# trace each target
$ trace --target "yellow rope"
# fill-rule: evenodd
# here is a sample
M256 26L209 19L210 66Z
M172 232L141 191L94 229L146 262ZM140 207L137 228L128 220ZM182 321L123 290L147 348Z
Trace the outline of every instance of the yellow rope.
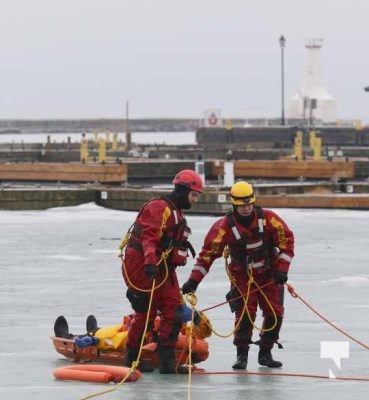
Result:
M159 260L156 265L159 269L160 268L159 266L162 262L164 265L165 274L163 280L156 286L150 289L148 289L140 288L133 284L128 275L124 261L122 259L123 270L124 268L124 274L128 281L129 285L138 291L143 292L150 292L159 288L164 284L167 279L169 274L169 270L167 262L167 260L172 250L172 246L170 248L162 252L162 254Z
M252 279L252 282L256 287L265 300L268 306L272 312L274 320L274 322L272 326L268 328L262 328L264 327L259 328L251 319L248 309L247 310L248 316L254 328L261 332L268 332L273 330L276 326L278 322L277 317L277 316L273 307L265 293L257 283L254 279L249 269L248 271L249 279L249 283Z
M153 295L155 286L155 278L152 285L148 309L145 324L144 331L142 335L138 354L137 359L133 362L127 375L115 386L106 390L94 393L90 395L81 398L80 400L85 400L93 398L116 390L125 383L128 378L134 373L138 366L141 355L143 345L144 345L145 338L149 323L150 311L151 311Z
M193 293L188 293L186 296L186 300L188 301L191 306L192 310L190 328L189 333L189 337L188 352L189 350L188 366L189 370L188 379L187 396L189 400L190 400L191 396L192 371L192 341L193 337L192 335L194 320L195 311L195 307L197 303L197 298L195 294Z
M262 289L257 283L251 273L250 269L247 269L248 278L246 294L241 290L237 284L235 279L229 270L229 265L228 261L229 255L229 250L227 246L226 246L223 252L223 256L225 260L225 264L226 272L231 283L231 286L234 286L242 296L242 298L244 305L242 309L241 315L237 323L229 334L221 334L208 325L212 330L215 335L222 338L227 338L233 335L238 329L243 318L246 313L249 320L252 325L252 327L261 332L267 332L272 330L276 327L277 323L277 317L274 309L268 298L265 293ZM251 316L247 305L251 290L251 286L254 284L256 288L264 298L268 306L272 312L274 318L274 322L272 326L268 328L258 327Z

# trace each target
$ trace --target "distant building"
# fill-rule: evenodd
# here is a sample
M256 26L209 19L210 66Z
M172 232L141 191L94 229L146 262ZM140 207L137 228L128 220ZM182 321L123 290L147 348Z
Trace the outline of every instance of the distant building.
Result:
M313 124L316 119L327 123L336 121L336 101L328 92L322 84L321 79L321 64L320 59L322 43L323 39L312 38L308 40L305 46L307 50L306 64L303 79L300 87L293 97L289 100L287 116L291 119L298 118L303 118L309 125Z

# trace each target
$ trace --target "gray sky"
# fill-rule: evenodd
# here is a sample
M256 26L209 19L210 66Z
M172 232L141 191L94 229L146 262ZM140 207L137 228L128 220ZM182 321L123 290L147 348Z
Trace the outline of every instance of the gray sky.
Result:
M340 119L360 119L369 124L369 93L364 92L363 87L369 85L369 0L185 0L0 0L0 118L79 118L124 117L126 100L130 105L130 117L182 117L201 118L206 109L215 108L222 110L222 116L257 117L261 116L278 117L281 113L281 59L278 39L282 33L287 39L285 54L285 103L299 87L303 73L306 53L304 45L307 38L318 37L324 39L321 58L322 73L324 86L337 101L337 114Z

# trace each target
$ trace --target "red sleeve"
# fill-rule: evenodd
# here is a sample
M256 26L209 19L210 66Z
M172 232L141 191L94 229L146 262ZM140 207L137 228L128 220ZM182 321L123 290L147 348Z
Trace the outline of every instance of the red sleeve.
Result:
M266 224L265 229L267 234L272 238L273 246L279 250L279 254L276 263L275 268L284 272L288 272L291 263L294 256L294 235L284 220L278 215L272 211L263 209L263 212L266 220Z
M205 276L208 272L215 259L222 257L224 248L227 243L229 235L229 230L227 222L226 217L223 217L215 222L206 235L204 241L203 245L189 278L194 280L199 283Z

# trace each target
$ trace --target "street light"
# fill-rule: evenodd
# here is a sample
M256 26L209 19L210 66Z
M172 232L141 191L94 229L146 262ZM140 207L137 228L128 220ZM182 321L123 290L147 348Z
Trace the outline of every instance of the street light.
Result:
M281 104L281 125L285 126L285 119L284 100L284 52L286 41L285 37L282 34L279 39L279 43L281 52Z

